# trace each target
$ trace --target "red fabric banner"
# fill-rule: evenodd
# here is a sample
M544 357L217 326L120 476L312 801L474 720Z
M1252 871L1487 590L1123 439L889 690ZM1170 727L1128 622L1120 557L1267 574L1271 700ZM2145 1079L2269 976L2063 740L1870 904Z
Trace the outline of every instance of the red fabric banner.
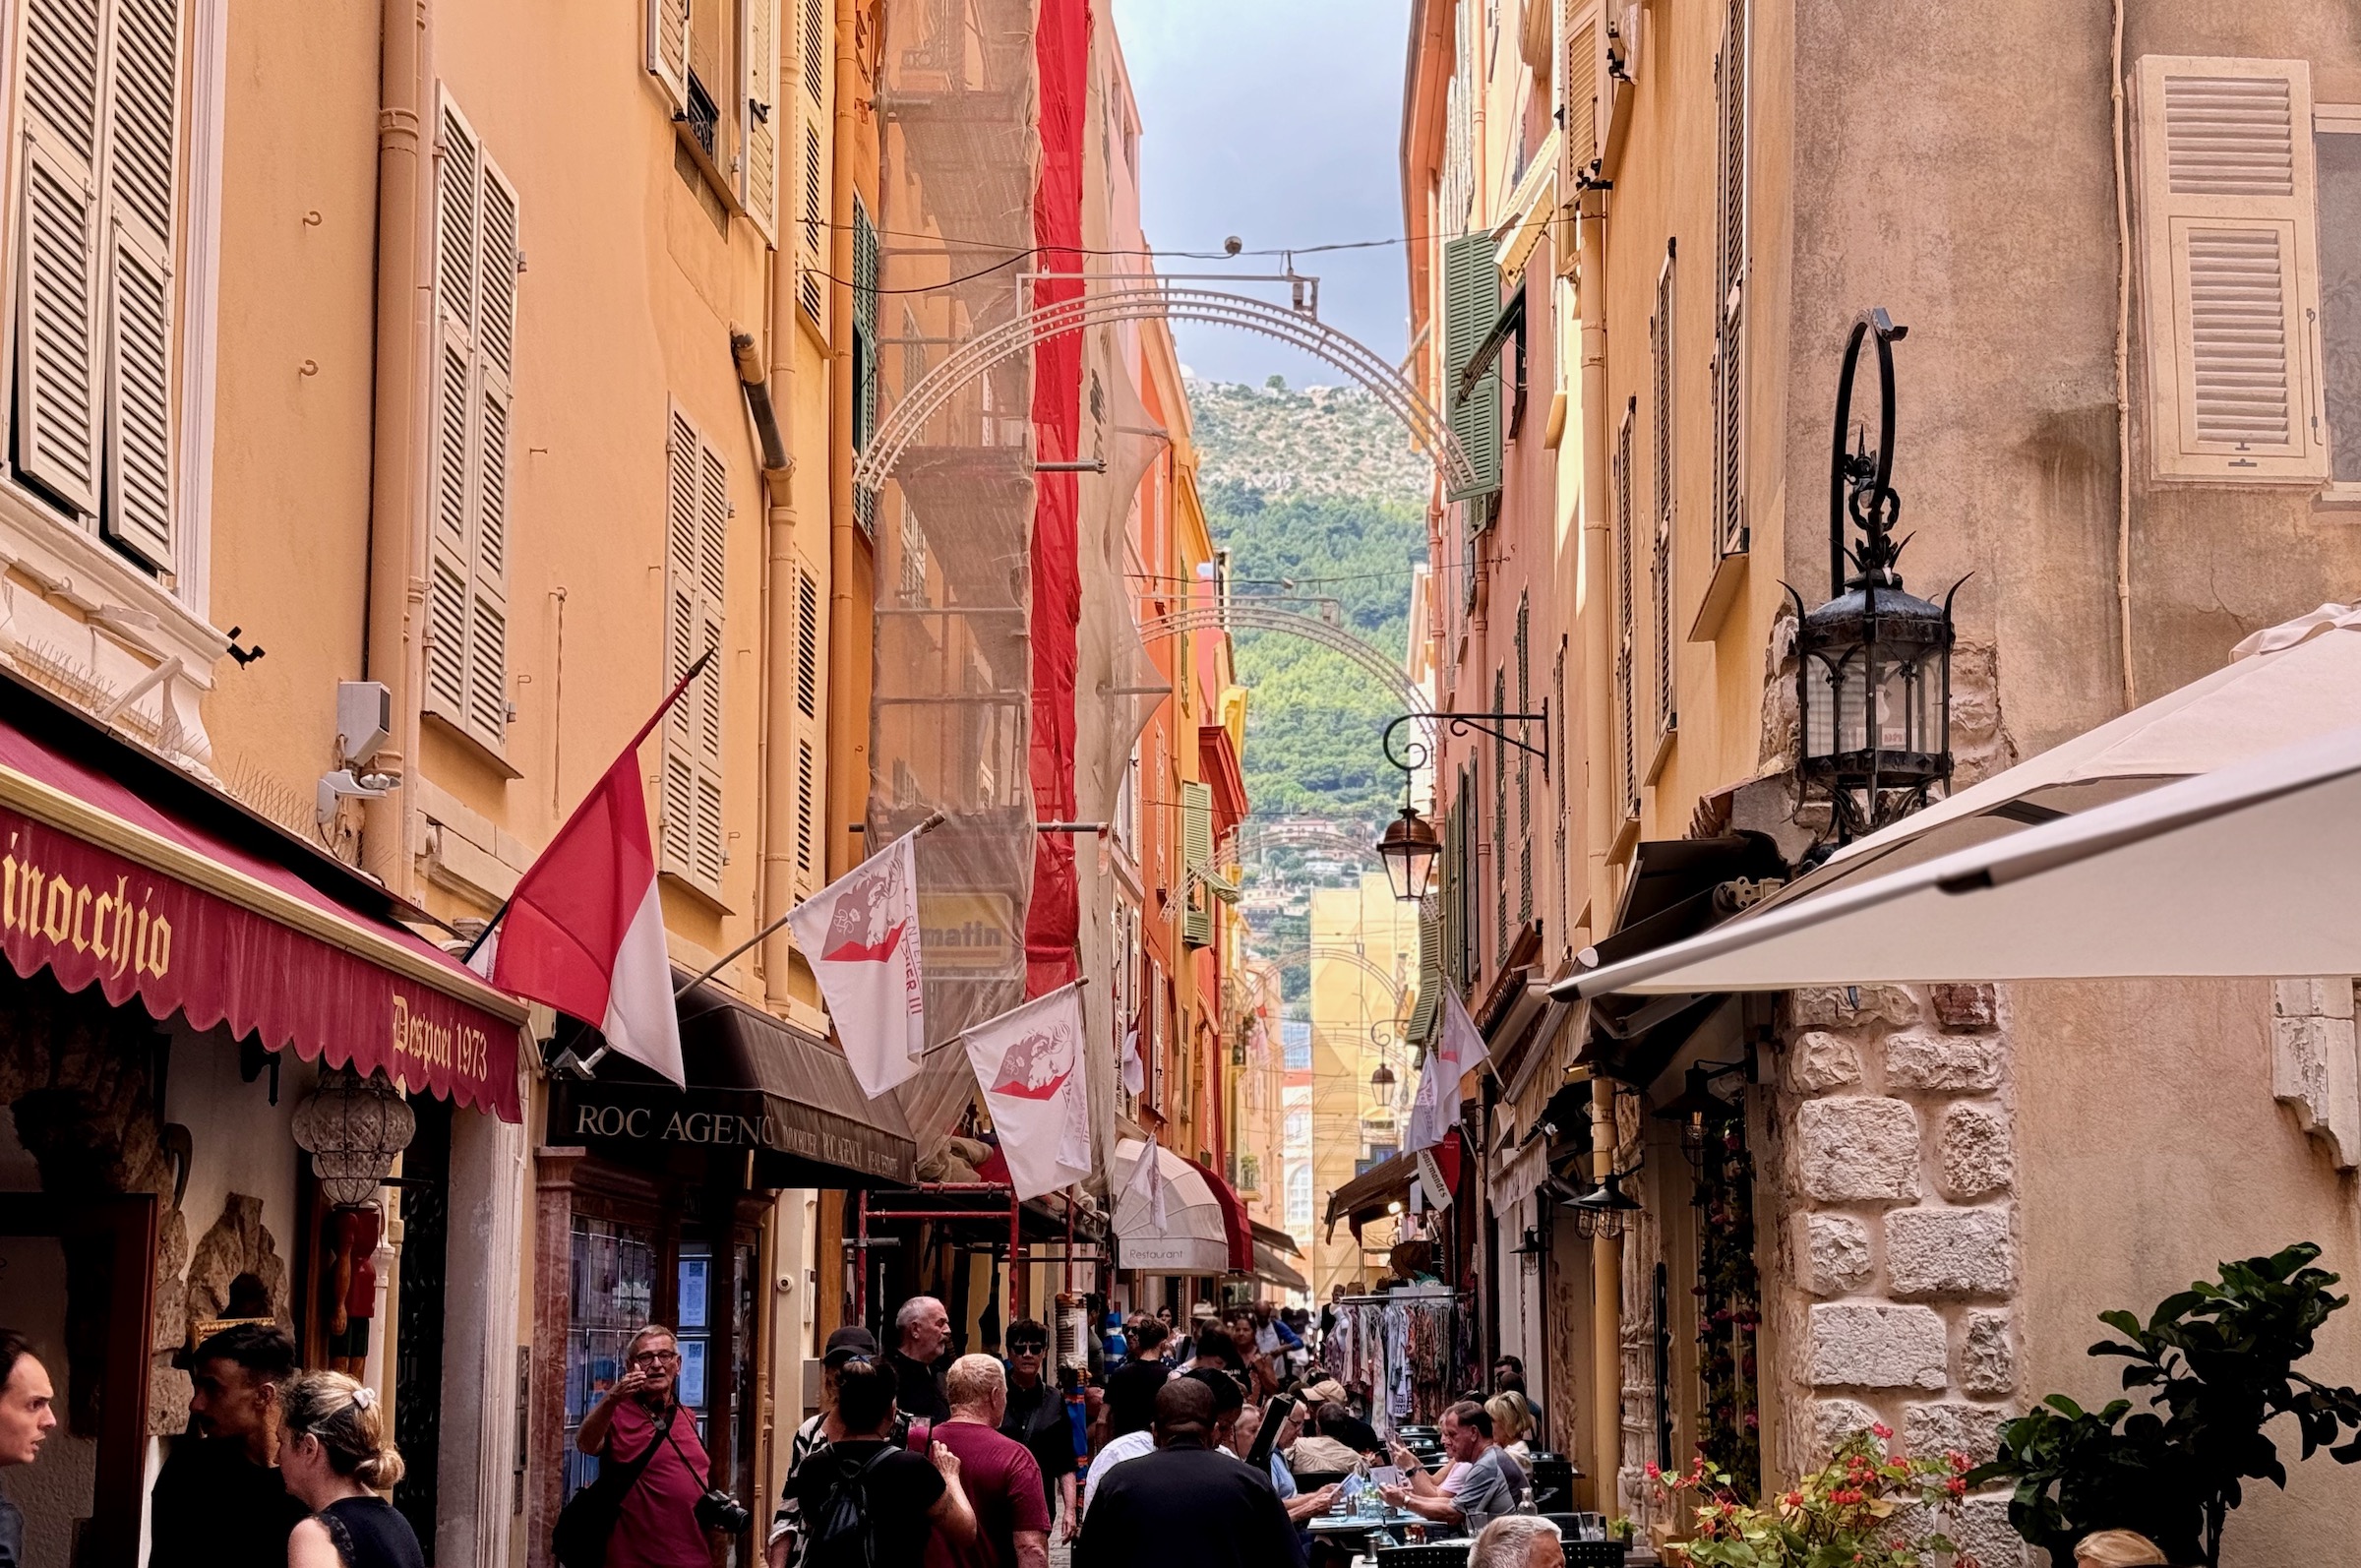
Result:
M1075 685L1080 599L1078 549L1078 475L1039 472L1031 555L1032 722L1029 768L1037 817L1070 821L1075 812ZM1072 274L1082 271L1083 124L1086 114L1090 18L1089 0L1040 0L1036 35L1041 171L1034 202L1035 270ZM1041 995L1078 978L1078 898L1072 839L1066 834L1040 834L1026 926L1027 996ZM1078 459L1082 338L1070 332L1035 346L1031 416L1038 459L1049 463ZM1039 279L1032 303L1037 307L1078 297L1084 285L1076 276Z
M295 874L155 808L116 782L0 723L0 763L13 773L0 814L0 945L17 975L29 979L44 967L70 993L94 985L117 1007L134 997L159 1022L181 1012L198 1031L222 1025L272 1050L292 1046L302 1058L385 1073L407 1091L424 1091L518 1121L517 1023L450 994L482 990L477 978L416 935L357 915ZM133 857L144 848L151 859L186 862L192 875L235 889L259 882L255 894L285 909L293 925ZM33 802L46 815L78 812L134 853L118 853L18 809ZM418 978L439 972L450 977L448 990Z

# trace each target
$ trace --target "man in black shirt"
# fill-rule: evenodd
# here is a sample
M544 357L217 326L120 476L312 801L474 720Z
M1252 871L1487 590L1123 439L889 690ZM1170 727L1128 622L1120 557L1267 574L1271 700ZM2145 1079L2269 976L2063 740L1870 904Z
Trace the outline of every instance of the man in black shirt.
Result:
M1161 1351L1171 1332L1168 1326L1153 1317L1142 1317L1128 1327L1128 1358L1107 1375L1105 1400L1109 1415L1107 1435L1111 1438L1148 1429L1153 1422L1155 1396L1172 1373L1161 1357Z
M1211 1447L1215 1408L1214 1390L1198 1378L1177 1377L1157 1394L1155 1427L1160 1450L1115 1468L1101 1479L1074 1552L1074 1568L1302 1568L1299 1538L1267 1476Z
M811 1533L801 1560L809 1568L861 1568L865 1565L914 1565L923 1561L930 1538L938 1531L957 1548L975 1543L977 1519L959 1478L959 1461L943 1443L931 1441L926 1457L886 1441L896 1417L893 1374L878 1363L858 1358L847 1361L838 1372L837 1414L847 1436L816 1449L788 1482L787 1493L797 1504L796 1529ZM859 1505L839 1510L840 1500Z
M950 1413L941 1389L941 1374L936 1367L951 1333L947 1310L938 1298L922 1296L905 1300L896 1315L896 1347L889 1362L895 1376L900 1410L914 1418L941 1422Z
M200 1343L191 1363L194 1388L191 1409L200 1436L176 1439L152 1488L151 1568L284 1568L290 1534L309 1511L286 1491L275 1464L281 1388L294 1375L296 1355L292 1339L273 1323L237 1323Z

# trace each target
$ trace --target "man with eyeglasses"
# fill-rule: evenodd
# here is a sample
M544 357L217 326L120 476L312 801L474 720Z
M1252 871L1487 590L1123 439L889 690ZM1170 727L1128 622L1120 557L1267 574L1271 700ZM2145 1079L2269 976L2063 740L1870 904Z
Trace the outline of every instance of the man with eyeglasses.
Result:
M607 1548L606 1568L710 1568L710 1552L696 1511L712 1469L693 1417L678 1404L680 1357L677 1338L669 1327L650 1323L637 1330L625 1348L623 1375L582 1420L576 1435L576 1449L605 1463L639 1467L631 1489L624 1495Z
M1049 1335L1045 1324L1027 1317L1010 1324L1004 1341L1008 1355L1006 1408L999 1429L1002 1434L1025 1445L1039 1467L1053 1513L1060 1516L1060 1537L1070 1540L1080 1525L1075 1505L1078 1463L1064 1396L1047 1364Z

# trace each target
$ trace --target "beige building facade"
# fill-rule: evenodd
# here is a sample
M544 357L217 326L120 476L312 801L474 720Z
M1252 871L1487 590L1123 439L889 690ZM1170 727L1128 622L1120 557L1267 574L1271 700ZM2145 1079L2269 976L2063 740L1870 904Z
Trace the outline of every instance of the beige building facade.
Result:
M1445 839L1482 821L1469 879L1484 929L1455 976L1480 1018L1526 962L1545 978L1663 937L1639 923L1700 894L1725 913L1789 875L1829 823L1797 795L1793 611L1832 597L1827 481L1837 374L1847 331L1872 306L1903 325L1896 463L1909 589L1938 601L1958 582L1950 726L1956 784L1976 781L2221 666L2243 634L2355 593L2356 273L2352 42L2339 8L2302 3L1875 17L1746 0L1482 6L1416 7L1404 148L1409 227L1438 236L1411 265L1413 300L1430 300L1431 395L1441 399L1521 288L1525 319L1497 359L1496 499L1437 497L1435 573L1473 562L1467 618L1433 617L1443 680L1457 660L1488 700L1502 613L1542 574L1570 661L1550 774L1567 792L1533 830L1535 864L1572 863L1562 911L1539 874L1530 958L1517 955L1519 822L1495 865L1490 744L1465 791L1441 774ZM1543 1363L1556 1441L1602 1483L1596 1507L1665 1521L1640 1469L1706 1451L1775 1486L1849 1427L1883 1419L1912 1446L1991 1450L1998 1421L2053 1391L2103 1402L2112 1379L2084 1354L2102 1308L2147 1309L2216 1263L2309 1238L2347 1277L2360 1260L2349 1107L2344 976L2318 983L2061 984L1846 991L1701 1002L1686 1020L1616 1035L1630 1008L1538 1013L1529 1040L1493 1040L1498 1103L1464 1086L1503 1231L1545 1242L1542 1259L1471 1256L1468 1275L1499 1282L1492 1343ZM2234 1561L2283 1560L2361 1505L2350 1471L2318 1462L2249 1498L2229 1530ZM1619 1239L1580 1239L1551 1192L1632 1171L1644 1208ZM1681 1154L1689 1068L1730 1064L1702 1119L1737 1143L1692 1166ZM1968 1503L1968 1541L1984 1563L2018 1560L1998 1497ZM1483 235L1494 274L1454 321L1451 245ZM1689 1290L1736 1246L1757 1268L1740 1300L1709 1301ZM2338 1320L2322 1336L2321 1364L2350 1358L2361 1325ZM1698 1301L1761 1315L1736 1339L1699 1319ZM1710 1223L1690 1201L1706 1190L1745 1227Z

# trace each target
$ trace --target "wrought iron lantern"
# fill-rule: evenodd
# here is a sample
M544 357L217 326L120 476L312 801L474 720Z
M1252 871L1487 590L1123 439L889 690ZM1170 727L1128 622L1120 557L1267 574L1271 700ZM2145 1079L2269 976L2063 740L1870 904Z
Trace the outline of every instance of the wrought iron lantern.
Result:
M1890 484L1896 412L1892 345L1907 333L1880 309L1864 313L1853 326L1839 382L1831 477L1831 600L1808 612L1797 594L1797 693L1801 723L1800 778L1806 798L1823 797L1831 806L1830 844L1841 845L1918 810L1952 774L1949 716L1954 586L1941 606L1907 593L1896 567L1906 541L1894 537L1903 503ZM1865 430L1850 446L1852 390L1863 341L1874 341L1880 390L1877 445L1871 448Z
M1378 851L1386 869L1395 897L1404 903L1418 903L1423 899L1430 883L1433 867L1442 846L1433 825L1407 802L1396 819L1389 824L1379 840Z
M380 1074L362 1076L348 1067L325 1069L316 1090L293 1112L291 1131L297 1144L311 1154L325 1199L337 1208L371 1206L396 1159L415 1133L415 1116L397 1088Z
M1625 1233L1628 1215L1641 1211L1643 1204L1623 1192L1621 1183L1627 1177L1637 1175L1639 1167L1618 1173L1610 1170L1598 1184L1574 1198L1568 1206L1573 1212L1578 1235L1587 1239L1596 1237L1616 1238Z

